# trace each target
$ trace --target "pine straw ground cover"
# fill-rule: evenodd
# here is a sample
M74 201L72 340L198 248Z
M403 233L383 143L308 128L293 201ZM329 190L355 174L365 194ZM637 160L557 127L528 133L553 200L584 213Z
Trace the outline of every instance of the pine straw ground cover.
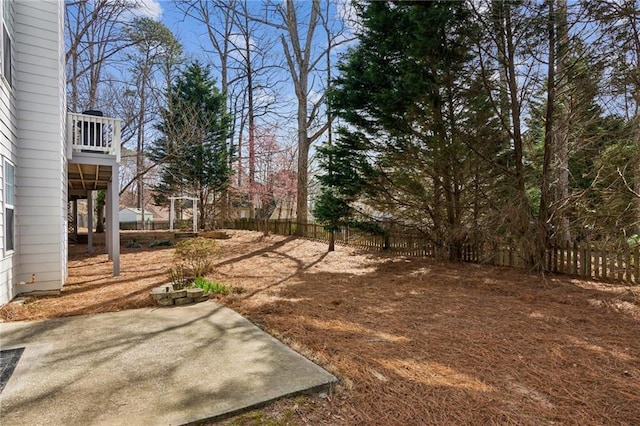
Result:
M230 230L231 239L222 241L223 252L210 278L245 290L219 299L339 377L340 382L325 398L303 397L282 400L260 410L225 420L225 424L397 425L440 424L513 424L640 425L640 288L585 281L563 276L541 276L514 269L389 256L340 247L333 253L327 253L325 244L293 238ZM104 254L90 257L74 253L69 265L70 277L61 297L28 299L24 305L10 304L0 310L4 321L92 313L150 306L149 289L165 281L173 249L123 250L121 277L110 277L111 267Z

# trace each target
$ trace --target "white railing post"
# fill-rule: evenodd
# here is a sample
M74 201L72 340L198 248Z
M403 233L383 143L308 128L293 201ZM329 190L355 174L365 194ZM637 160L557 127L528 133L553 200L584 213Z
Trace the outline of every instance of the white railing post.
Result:
M121 133L121 119L115 119L113 125L113 133L112 146L112 150L115 150L116 154L116 162L120 164L120 155Z
M174 211L175 199L174 197L170 197L170 201L169 224L169 232L173 232L174 230Z

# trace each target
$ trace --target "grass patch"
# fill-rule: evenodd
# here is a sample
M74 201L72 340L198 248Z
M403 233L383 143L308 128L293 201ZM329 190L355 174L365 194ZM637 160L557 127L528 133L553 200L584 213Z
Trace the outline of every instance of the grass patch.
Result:
M205 294L214 294L227 295L231 293L231 289L227 286L221 283L216 282L207 280L201 277L197 277L194 281L193 284L195 287L203 289Z

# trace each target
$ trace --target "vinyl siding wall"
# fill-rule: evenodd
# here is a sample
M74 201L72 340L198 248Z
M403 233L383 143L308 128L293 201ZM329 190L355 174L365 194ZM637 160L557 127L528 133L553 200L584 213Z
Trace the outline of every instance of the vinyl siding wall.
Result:
M61 288L66 277L66 220L67 206L65 126L66 109L65 98L63 21L64 4L60 1L39 1L19 0L14 3L15 17L15 37L16 71L15 76L18 148L17 168L16 238L19 249L19 265L16 280L28 282L35 273L35 283L19 288L20 292L57 289Z
M18 270L18 241L15 241L15 251L7 252L5 245L5 194L4 167L6 159L17 167L18 158L17 137L17 129L15 123L17 122L16 111L15 88L11 88L3 77L0 81L0 306L15 297L15 290L14 284ZM12 37L14 33L12 19L7 16L5 21ZM15 46L13 51L14 77L15 75ZM7 11L12 12L10 3ZM14 212L18 213L16 205Z
M68 259L68 218L69 214L67 165L68 159L67 155L68 149L66 135L67 135L66 128L67 108L66 97L66 60L65 56L66 52L64 23L65 11L65 1L58 1L58 62L58 88L59 98L61 101L59 129L60 151L60 156L63 160L62 186L61 197L62 204L60 225L61 247L61 259L62 277L61 286L64 284L68 276L68 269L67 265Z

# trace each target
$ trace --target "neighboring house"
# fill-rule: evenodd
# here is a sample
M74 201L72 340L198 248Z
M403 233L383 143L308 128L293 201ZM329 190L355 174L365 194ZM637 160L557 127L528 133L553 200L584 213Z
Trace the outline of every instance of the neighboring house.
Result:
M143 219L143 213L142 209L126 207L119 211L119 220L122 224L124 222L133 223L141 223ZM153 223L154 219L153 212L145 209L144 212L144 220L145 224Z
M77 211L75 200L88 197L94 190L107 189L107 246L115 275L119 274L118 179L120 124L118 120L89 115L66 113L66 94L64 27L64 1L0 0L1 21L0 66L0 215L0 306L21 293L59 291L67 278L69 212ZM94 209L89 205L89 216ZM92 238L89 234L89 252Z
M161 221L168 222L170 217L169 208L162 206L149 205L145 207L145 211L149 210L148 211L152 213L155 221Z
M250 218L251 216L251 208L247 206L242 206L234 209L235 213L237 216L237 218L243 219Z
M270 216L269 220L296 220L296 209L294 205L278 205L274 210Z

